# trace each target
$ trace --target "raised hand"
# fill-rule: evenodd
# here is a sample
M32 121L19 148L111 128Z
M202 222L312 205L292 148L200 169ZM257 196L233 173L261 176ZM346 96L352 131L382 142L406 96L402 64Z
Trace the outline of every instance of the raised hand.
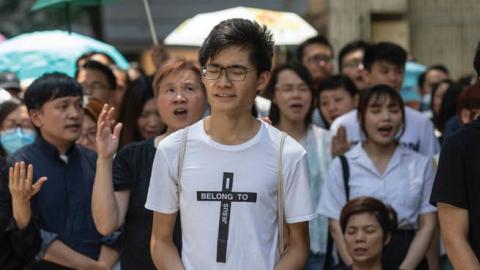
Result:
M122 124L120 123L115 124L112 133L112 127L114 123L114 107L105 104L99 116L97 123L97 131L96 138L98 157L105 159L111 159L117 150L118 149L120 133L121 132Z
M346 130L344 126L340 126L337 131L336 135L332 136L331 151L332 157L336 157L337 156L342 155L348 151L351 147L352 143L348 141L347 134Z
M30 164L27 169L25 162L15 162L14 167L10 167L9 172L9 188L12 198L12 203L13 215L19 229L25 228L29 223L31 216L30 199L39 192L43 184L47 181L47 177L40 177L32 186L33 170L33 166Z

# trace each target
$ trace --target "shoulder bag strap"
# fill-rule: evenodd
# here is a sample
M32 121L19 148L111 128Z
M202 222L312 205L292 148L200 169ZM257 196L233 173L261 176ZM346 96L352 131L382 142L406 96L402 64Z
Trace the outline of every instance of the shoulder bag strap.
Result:
M282 255L285 251L285 247L284 242L285 244L284 233L284 220L285 222L284 213L284 192L283 181L284 177L283 172L283 160L282 155L286 137L288 135L283 131L282 134L279 146L278 161L278 167L277 188L278 194L277 192L278 213L279 235L279 240L278 244L280 255Z
M343 181L345 192L346 197L346 201L348 202L350 198L349 185L349 179L350 175L348 161L345 156L341 155L339 156L338 156L341 162L343 177ZM330 231L328 234L327 246L326 255L326 259L325 264L323 269L329 269L333 267L333 251L334 241L332 237ZM342 265L344 263L340 260L339 264L335 266Z
M187 138L188 132L188 127L186 127L183 131L181 144L180 147L177 169L177 178L178 194L178 198L180 201L181 185L181 181L183 166L186 149Z
M348 161L345 156L341 155L339 157L341 162L343 177L344 188L347 202L350 201L349 182L350 173L349 170L349 166Z

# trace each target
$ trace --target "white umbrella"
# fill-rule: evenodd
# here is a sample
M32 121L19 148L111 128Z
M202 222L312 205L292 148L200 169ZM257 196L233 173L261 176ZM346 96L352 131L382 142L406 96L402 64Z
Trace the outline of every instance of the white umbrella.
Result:
M234 18L241 18L253 20L268 27L272 31L275 45L297 45L309 38L317 35L317 31L303 19L295 13L289 12L284 12L244 7L237 7L214 12L198 14L191 18L186 20L165 38L164 43L168 45L201 46L203 42L215 25L224 20Z

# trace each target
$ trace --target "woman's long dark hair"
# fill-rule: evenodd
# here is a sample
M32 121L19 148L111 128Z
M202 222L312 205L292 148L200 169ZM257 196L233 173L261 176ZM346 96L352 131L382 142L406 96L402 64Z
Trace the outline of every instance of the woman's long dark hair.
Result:
M438 115L434 118L434 122L435 126L439 131L443 132L444 129L447 122L452 116L456 115L457 109L458 100L461 93L464 89L462 85L455 83L451 83L447 89L442 99L442 101Z
M151 83L144 77L140 77L140 78L130 83L123 99L118 118L120 122L124 124L120 136L119 148L120 148L132 142L144 140L138 128L137 121L142 112L144 106L147 101L154 97Z
M300 64L295 62L291 63L286 63L276 66L272 72L271 78L267 86L265 91L265 95L268 99L272 100L274 96L275 92L275 86L277 83L279 74L285 70L290 70L297 74L304 82L308 87L312 97L312 101L308 112L305 119L305 123L307 126L311 124L312 118L312 114L316 98L316 93L313 80L307 68ZM272 102L269 113L269 117L272 122L272 125L277 126L280 121L280 114L278 106Z

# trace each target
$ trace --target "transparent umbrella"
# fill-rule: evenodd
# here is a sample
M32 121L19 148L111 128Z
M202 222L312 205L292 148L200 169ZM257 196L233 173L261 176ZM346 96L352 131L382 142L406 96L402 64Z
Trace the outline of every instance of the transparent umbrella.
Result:
M244 7L238 7L207 13L201 13L185 21L181 24L165 38L164 43L168 45L201 46L203 42L215 25L224 20L232 18L242 18L256 21L260 24L266 25L272 31L275 45L297 45L309 38L317 35L317 31L313 27L297 14L290 12L284 12Z

